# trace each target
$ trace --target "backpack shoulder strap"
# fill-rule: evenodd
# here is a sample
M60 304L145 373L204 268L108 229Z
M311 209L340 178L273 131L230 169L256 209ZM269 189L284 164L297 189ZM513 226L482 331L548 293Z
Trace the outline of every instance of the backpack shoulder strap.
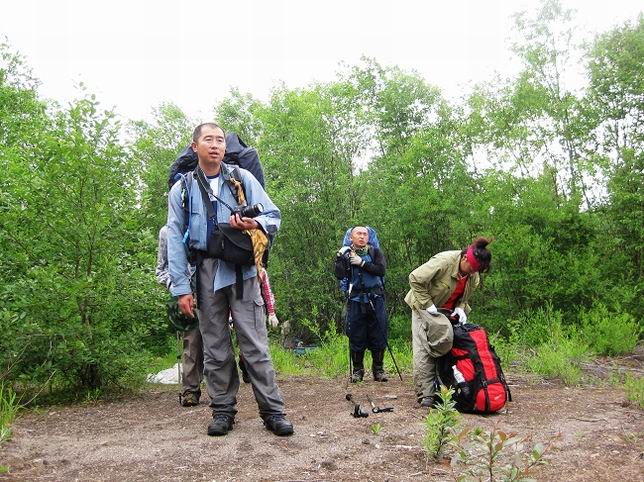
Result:
M368 246L368 253L372 260L373 261L375 261L375 257L376 251L380 249L370 244ZM384 287L385 282L384 280L384 276L379 276L379 278L383 287Z
M193 177L193 172L189 171L188 173L181 175L181 201L184 214L183 239L185 245L187 246L188 242L189 234L191 206L191 195L190 195Z
M224 170L224 179L234 197L240 205L246 203L246 195L244 183L242 174L239 167L235 165L236 166L227 166ZM241 188L241 192L237 188L238 184Z

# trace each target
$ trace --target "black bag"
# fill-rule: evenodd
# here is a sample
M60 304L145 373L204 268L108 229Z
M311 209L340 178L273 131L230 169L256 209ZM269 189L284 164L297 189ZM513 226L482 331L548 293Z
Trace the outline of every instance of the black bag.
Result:
M241 140L237 134L231 132L226 135L226 151L223 160L224 163L238 166L249 171L258 180L262 187L264 187L264 176L258 153L256 149L249 147ZM198 163L198 159L190 144L180 153L178 158L171 164L168 182L169 189L180 179L180 175L194 171Z
M228 224L224 223L220 223L217 229L213 231L207 244L208 248L208 257L217 258L236 265L250 266L255 264L252 242L250 236L240 230L233 228Z

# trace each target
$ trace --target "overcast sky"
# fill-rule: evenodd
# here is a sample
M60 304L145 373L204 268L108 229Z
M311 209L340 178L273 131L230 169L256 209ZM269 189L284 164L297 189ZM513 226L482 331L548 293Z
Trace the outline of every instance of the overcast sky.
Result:
M190 0L112 0L99 2L94 0L5 0L0 10L0 35L7 37L10 47L23 55L41 82L40 94L64 104L77 96L77 84L82 81L107 109L115 106L117 114L130 119L149 118L153 108L170 100L198 120L209 120L211 109L234 87L267 101L272 88L282 81L291 89L334 79L341 63L356 64L362 55L372 57L382 64L418 71L427 81L442 88L451 98L466 90L469 83L490 79L495 70L507 75L514 69L509 48L515 11L536 9L538 0L367 1L337 0L314 1ZM578 32L588 37L635 18L642 10L642 0L561 0L564 7L577 9Z

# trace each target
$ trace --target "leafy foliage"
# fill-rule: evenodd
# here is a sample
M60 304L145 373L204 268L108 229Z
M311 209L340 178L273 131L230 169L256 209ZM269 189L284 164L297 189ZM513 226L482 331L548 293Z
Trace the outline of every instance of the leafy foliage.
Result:
M473 298L471 320L485 325L511 354L515 342L535 349L534 370L561 375L590 351L609 354L628 352L641 335L644 174L641 58L644 42L642 17L599 36L582 52L574 38L574 19L557 1L548 0L535 12L518 15L514 52L522 67L517 77L478 84L459 101L447 101L438 89L417 74L366 59L344 69L334 81L299 89L277 88L267 103L234 89L214 110L224 128L235 130L261 154L269 194L282 211L283 225L271 251L269 267L280 320L289 322L292 338L322 344L303 364L284 355L282 361L296 371L319 363L330 377L345 372L347 362L340 333L342 299L332 272L333 257L347 228L360 223L376 227L388 264L385 289L391 322L391 342L403 367L411 364L408 308L403 301L410 272L440 250L465 248L476 235L494 235L492 269ZM0 376L14 387L36 388L41 384L95 390L141 384L149 358L166 352L169 337L162 306L163 293L153 278L158 229L165 223L168 167L188 142L195 123L171 103L160 105L152 121L131 123L126 136L114 113L103 111L95 97L81 90L79 99L65 109L38 98L37 83L20 57L0 45L0 280ZM588 88L575 92L566 85L566 71L580 55Z

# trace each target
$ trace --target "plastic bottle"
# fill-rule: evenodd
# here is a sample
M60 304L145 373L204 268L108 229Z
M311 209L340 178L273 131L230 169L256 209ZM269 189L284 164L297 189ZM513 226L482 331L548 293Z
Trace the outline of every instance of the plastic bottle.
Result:
M469 384L467 384L465 379L462 373L458 369L455 364L452 367L455 381L457 385L462 384L461 386L456 389L465 399L469 398L470 392L470 388Z
M464 383L465 383L465 380L463 375L458 369L455 364L452 366L453 370L454 378L457 384Z

